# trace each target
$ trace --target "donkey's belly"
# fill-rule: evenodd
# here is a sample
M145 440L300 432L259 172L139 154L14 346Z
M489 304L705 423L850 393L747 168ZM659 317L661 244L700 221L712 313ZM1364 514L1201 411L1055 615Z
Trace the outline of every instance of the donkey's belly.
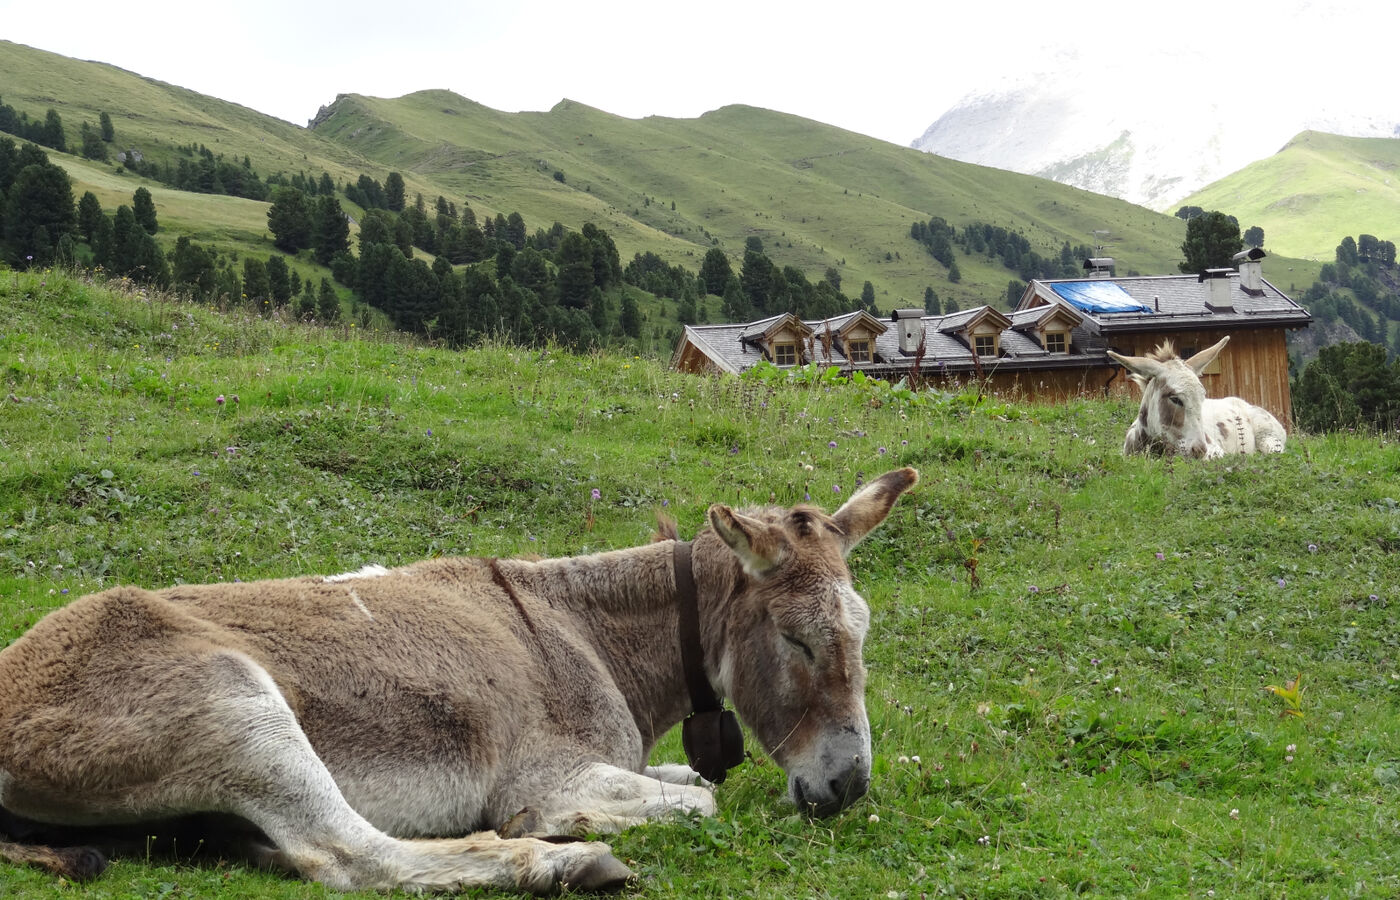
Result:
M499 826L500 822L492 822L486 810L487 785L481 774L448 765L405 764L352 774L332 769L332 773L350 805L376 827L396 837L454 836Z

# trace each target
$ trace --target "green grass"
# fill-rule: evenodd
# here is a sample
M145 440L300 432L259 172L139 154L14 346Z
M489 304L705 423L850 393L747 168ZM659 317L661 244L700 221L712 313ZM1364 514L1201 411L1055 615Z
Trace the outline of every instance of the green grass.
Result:
M1400 455L1394 435L1293 436L1285 455L1211 462L1125 459L1118 452L1132 406L1089 398L1051 407L937 392L906 408L865 387L775 385L672 374L654 360L493 347L455 354L349 328L328 331L234 316L42 272L0 274L0 644L71 598L116 583L164 584L342 571L442 554L577 553L643 543L662 504L693 534L708 503L796 502L806 493L831 508L860 480L906 463L920 468L923 482L852 556L853 572L874 613L867 657L875 765L871 794L835 819L812 823L782 804L783 776L759 751L718 790L718 818L655 823L609 839L638 874L637 897L1197 896L1274 897L1393 896L1400 891L1400 662ZM322 897L322 889L232 865L133 859L79 890L34 871L0 866L0 894L21 897ZM1267 688L1301 674L1303 718L1288 718ZM674 734L657 757L682 759Z

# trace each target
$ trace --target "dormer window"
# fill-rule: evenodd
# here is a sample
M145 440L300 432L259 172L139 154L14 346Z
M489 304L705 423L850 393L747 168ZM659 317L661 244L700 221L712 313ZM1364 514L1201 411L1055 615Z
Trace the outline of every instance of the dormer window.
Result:
M998 335L994 334L982 334L974 336L974 350L977 356L982 357L994 357L998 355Z
M1057 354L1063 354L1068 352L1068 336L1066 332L1052 331L1047 331L1044 336L1044 348L1048 353Z
M859 340L850 340L847 344L847 355L850 361L854 363L861 363L870 362L871 356L870 341L865 339Z
M795 366L797 363L797 354L796 343L791 341L786 341L782 342L776 342L773 346L774 363L778 366Z

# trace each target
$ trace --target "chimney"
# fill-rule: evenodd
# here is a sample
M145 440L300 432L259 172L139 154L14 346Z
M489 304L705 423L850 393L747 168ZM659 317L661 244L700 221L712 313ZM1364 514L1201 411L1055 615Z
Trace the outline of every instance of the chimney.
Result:
M901 353L910 354L917 353L919 345L923 342L923 321L924 311L920 309L897 309L892 312L891 319L895 324L898 331L898 345Z
M1086 258L1083 267L1090 280L1107 279L1112 277L1112 270L1115 264L1114 258L1109 257Z
M1232 297L1231 277L1234 271L1230 269L1207 269L1198 276L1198 283L1207 282L1207 297L1204 304L1206 309L1212 312L1235 312Z
M1267 254L1260 248L1254 247L1234 255L1233 260L1237 265L1240 276L1240 287L1247 293L1254 296L1261 296L1263 292L1263 285L1261 261Z

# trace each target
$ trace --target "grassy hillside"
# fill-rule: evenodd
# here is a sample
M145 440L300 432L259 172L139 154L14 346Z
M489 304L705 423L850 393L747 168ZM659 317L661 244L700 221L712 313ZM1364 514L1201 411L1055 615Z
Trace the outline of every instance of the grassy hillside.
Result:
M729 107L692 119L626 119L566 100L545 113L501 113L444 91L426 91L389 101L350 95L330 106L313 130L391 168L465 194L475 209L519 209L527 219L580 217L610 230L626 255L648 248L675 262L695 267L709 246L718 245L738 261L746 238L756 234L778 264L794 265L817 276L829 266L837 268L849 294L870 279L882 308L920 303L925 285L966 305L1000 296L1011 273L977 258L961 257L962 284L950 284L943 269L908 236L911 224L938 214L953 223L987 222L1025 233L1038 253L1053 255L1064 242L1092 244L1095 229L1109 232L1110 249L1126 268L1147 272L1169 271L1175 264L1184 227L1180 221L1126 203L1043 180L940 158L790 115L749 107Z
M1275 154L1202 189L1181 203L1225 211L1237 217L1243 227L1258 225L1265 230L1265 249L1290 256L1331 262L1341 237L1369 233L1385 241L1400 238L1400 139L1343 137L1315 132L1303 132Z
M1090 398L1056 406L1022 406L967 394L926 393L918 406L872 402L871 387L787 386L677 375L648 360L491 348L455 354L384 337L219 315L157 296L116 293L51 272L0 273L0 645L12 640L47 611L98 587L335 572L441 554L578 553L644 542L663 503L692 535L708 502L839 502L857 481L902 464L920 467L924 481L850 560L873 614L866 656L875 758L872 793L838 818L811 824L782 803L783 777L760 750L718 790L718 819L650 824L610 840L640 876L634 896L1193 896L1276 897L1394 896L1400 889L1394 858L1400 823L1400 719L1396 605L1400 600L1400 457L1393 436L1293 436L1284 455L1203 462L1121 458L1117 448L1134 408ZM137 859L122 860L83 893L86 897L324 897L327 891L213 860ZM0 866L0 894L25 898L73 896L73 889L35 871ZM1268 690L1303 673L1300 718ZM682 758L674 735L657 756Z
M169 158L179 147L197 143L237 161L246 156L259 174L327 171L336 181L401 172L412 195L466 201L481 215L520 211L531 230L559 221L574 229L591 220L612 233L625 259L646 249L693 269L710 246L719 245L738 263L746 238L757 234L776 263L801 267L814 280L829 266L839 269L846 292L855 296L866 279L876 285L879 306L919 305L926 285L964 305L999 300L1012 273L980 258L960 257L961 284L950 284L942 267L908 236L913 221L939 215L953 223L987 222L1023 232L1038 253L1055 254L1063 243L1091 244L1100 230L1125 271L1164 272L1173 270L1185 228L1179 219L1047 181L947 160L785 114L742 106L727 107L694 119L625 119L565 100L548 112L501 113L444 91L424 91L391 101L350 95L333 104L310 130L104 64L76 60L0 41L0 71L7 73L0 99L35 118L54 107L76 146L80 125L108 111L117 129L114 150L135 147L151 158ZM168 241L180 233L200 234L237 252L254 246L265 229L265 206L224 207L206 229L198 220L206 198L156 197ZM138 182L112 165L89 165L64 157L79 193L92 188L106 202L128 197Z

